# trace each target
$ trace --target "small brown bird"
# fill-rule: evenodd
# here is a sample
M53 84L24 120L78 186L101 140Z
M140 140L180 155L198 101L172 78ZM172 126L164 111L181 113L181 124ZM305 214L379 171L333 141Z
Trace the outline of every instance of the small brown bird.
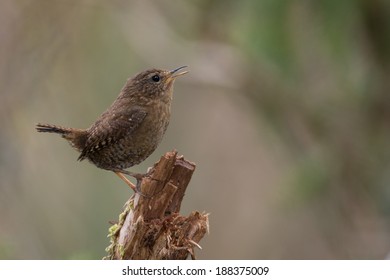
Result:
M123 170L140 163L150 156L160 143L169 123L171 112L171 105L173 94L174 79L189 72L187 71L179 71L187 66L183 66L171 71L155 69L147 70L138 74L134 78L129 78L115 101L88 129L78 129L46 124L37 124L36 128L38 132L58 133L69 142L74 148L80 152L79 161L87 159L100 168L113 171L135 191L139 191L139 183L144 175ZM134 186L124 174L132 176L137 179L137 187Z

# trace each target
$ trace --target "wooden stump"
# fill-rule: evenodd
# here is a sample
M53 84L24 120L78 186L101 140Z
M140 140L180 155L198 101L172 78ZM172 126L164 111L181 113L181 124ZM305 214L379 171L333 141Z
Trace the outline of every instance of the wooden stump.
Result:
M195 164L185 160L182 156L178 157L176 150L165 154L153 167L143 179L141 183L141 194L134 194L126 203L123 211L119 216L119 222L109 229L110 245L106 250L109 254L105 259L187 259L189 255L195 260L194 247L201 248L198 244L208 230L208 215L197 211L192 212L188 217L184 217L179 214L182 200L195 168Z

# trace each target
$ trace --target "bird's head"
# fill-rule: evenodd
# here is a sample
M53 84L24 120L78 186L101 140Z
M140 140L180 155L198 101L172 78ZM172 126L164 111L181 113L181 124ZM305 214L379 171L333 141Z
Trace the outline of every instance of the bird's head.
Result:
M151 69L144 71L129 79L124 87L123 92L124 96L133 98L138 99L140 103L144 101L147 102L153 100L164 100L170 102L172 98L173 89L173 85L176 78L189 72L187 71L179 71L188 66L181 66L181 67L171 70Z

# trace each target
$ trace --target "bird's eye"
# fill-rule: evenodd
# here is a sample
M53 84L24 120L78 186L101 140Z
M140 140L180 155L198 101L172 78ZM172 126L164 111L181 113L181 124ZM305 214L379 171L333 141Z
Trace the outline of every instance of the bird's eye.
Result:
M158 82L160 81L160 76L158 75L154 75L154 77L153 75L151 79L153 80L151 81Z

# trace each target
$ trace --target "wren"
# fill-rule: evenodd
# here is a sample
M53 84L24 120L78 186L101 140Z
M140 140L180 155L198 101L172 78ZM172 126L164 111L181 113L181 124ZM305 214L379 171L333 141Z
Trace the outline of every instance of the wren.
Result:
M174 81L177 77L188 73L188 71L179 71L187 66L183 66L170 71L157 69L146 70L127 80L119 95L109 108L87 129L79 129L39 123L36 127L38 132L46 132L59 134L68 141L73 148L80 152L78 160L87 159L99 168L113 171L135 191L139 192L139 183L144 175L124 170L140 163L152 154L162 140L170 120ZM137 187L125 176L129 175L137 179Z

